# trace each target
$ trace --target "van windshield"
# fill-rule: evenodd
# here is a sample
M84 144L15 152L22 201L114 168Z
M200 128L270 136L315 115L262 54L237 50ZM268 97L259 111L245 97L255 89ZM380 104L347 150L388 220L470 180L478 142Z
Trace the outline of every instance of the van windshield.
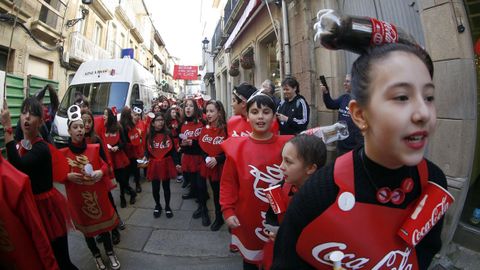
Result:
M129 82L106 82L104 83L94 83L75 85L71 85L68 89L63 98L58 111L59 116L67 117L67 109L80 97L85 96L89 104L90 109L94 115L103 115L105 108L115 106L120 111L126 103L127 95L129 87Z

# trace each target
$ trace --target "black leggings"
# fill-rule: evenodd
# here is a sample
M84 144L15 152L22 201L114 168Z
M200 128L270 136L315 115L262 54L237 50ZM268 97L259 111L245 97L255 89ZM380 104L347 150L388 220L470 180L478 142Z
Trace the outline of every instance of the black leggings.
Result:
M207 180L204 178L200 176L198 176L197 179L197 185L196 183L197 191L197 196L199 205L204 206L206 206L207 196L208 196L207 185Z
M100 235L100 236L103 240L103 245L105 250L107 254L109 254L113 253L113 246L111 237L109 232L105 232L101 234ZM98 248L94 237L85 237L85 239L87 243L87 245L91 252L94 257L96 257L100 256L100 251Z
M137 162L135 158L134 159L130 159L130 164L128 168L128 178L129 180L131 174L132 176L133 174L135 183L139 183L140 177L140 170L137 166Z
M120 195L124 195L127 190L130 191L133 189L129 186L128 180L128 176L129 177L127 168L121 168L119 169L115 169L114 172L115 177L120 186Z
M170 180L160 181L158 180L154 180L150 183L152 183L152 192L156 205L161 205L160 202L160 183L161 181L162 185L164 191L165 203L166 209L170 208L170 199L171 195L170 186Z
M246 270L258 270L259 268L256 264L252 264L245 261L243 261L243 269Z
M53 248L54 255L61 270L78 270L78 269L71 261L69 256L68 243L68 237L69 236L65 235L55 239L51 242L52 250Z
M185 182L190 183L190 192L196 196L197 196L197 189L198 191L197 184L199 183L199 179L200 177L198 172L183 172L183 177Z
M211 181L210 179L210 185L212 189L213 193L215 210L218 214L219 213L221 212L221 206L219 202L220 190L220 181Z

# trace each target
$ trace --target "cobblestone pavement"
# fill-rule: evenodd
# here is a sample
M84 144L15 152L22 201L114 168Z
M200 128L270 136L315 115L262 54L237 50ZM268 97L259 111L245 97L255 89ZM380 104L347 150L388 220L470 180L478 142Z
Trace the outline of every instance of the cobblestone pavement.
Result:
M126 208L120 208L118 188L112 192L121 217L127 225L125 230L121 231L121 242L114 247L121 264L121 268L129 270L168 269L175 270L186 269L190 270L197 269L226 269L233 270L242 268L242 260L240 255L230 253L228 247L230 238L225 224L219 232L212 232L209 227L203 227L200 219L192 219L192 214L197 206L194 200L182 200L181 196L184 191L179 183L172 179L171 184L172 197L170 205L175 216L167 220L164 211L159 219L154 219L153 210L155 205L151 190L151 185L148 181L142 183L143 192L137 195L137 202L133 205L128 204ZM95 263L82 234L76 231L69 234L69 246L70 256L75 265L82 270L92 270L96 269ZM213 199L209 199L208 206L212 223L214 218ZM163 188L161 189L161 203L164 208ZM107 259L101 244L99 244L106 263ZM63 186L58 186L59 190L63 190ZM126 194L127 202L130 197Z

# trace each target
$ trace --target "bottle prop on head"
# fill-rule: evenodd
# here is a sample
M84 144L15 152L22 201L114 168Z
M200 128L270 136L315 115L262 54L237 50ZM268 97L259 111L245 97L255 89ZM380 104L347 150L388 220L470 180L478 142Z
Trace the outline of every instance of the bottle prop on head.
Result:
M343 14L331 9L323 9L318 11L317 16L317 21L314 25L315 35L315 41L320 40L320 42L325 48L335 50L344 49L359 54L364 53L369 47L389 43L401 43L417 45L415 39L401 28L390 23L369 17L354 16Z
M322 139L325 144L328 144L348 138L349 134L348 127L345 121L338 121L338 122L332 125L326 126L322 126L309 129L302 132L301 134L313 135L318 137Z

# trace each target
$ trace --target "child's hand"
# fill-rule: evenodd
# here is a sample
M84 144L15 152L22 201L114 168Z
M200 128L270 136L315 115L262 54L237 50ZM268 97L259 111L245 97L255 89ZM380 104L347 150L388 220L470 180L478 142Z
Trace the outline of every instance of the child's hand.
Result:
M7 102L5 98L4 100L3 107L1 111L0 119L0 123L1 123L3 127L11 127L11 123L10 112L9 113Z
M232 228L236 228L240 226L240 223L238 219L235 215L228 217L225 222L227 223L228 227L234 229Z
M91 176L92 180L96 182L100 180L101 180L101 179L103 176L103 172L100 170L96 170L96 172L95 170Z
M182 169L181 165L176 165L177 174L178 173L182 173Z
M212 169L210 168L214 168L217 164L217 160L213 157L211 157L209 161L206 163L206 167Z
M78 184L82 184L84 179L84 175L80 173L79 173L71 172L73 173L68 173L67 178L70 181Z

